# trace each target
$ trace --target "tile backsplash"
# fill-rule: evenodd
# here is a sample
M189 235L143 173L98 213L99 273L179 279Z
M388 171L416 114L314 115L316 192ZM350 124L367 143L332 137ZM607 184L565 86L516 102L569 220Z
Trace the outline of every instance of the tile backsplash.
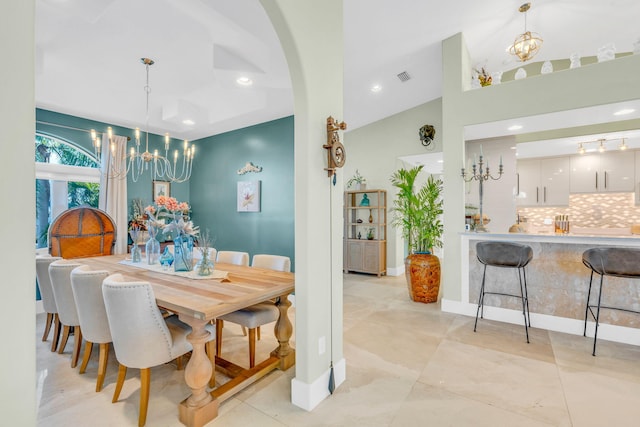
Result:
M570 194L569 207L520 207L517 211L521 218L525 217L530 225L542 226L546 218L552 219L557 215L568 215L572 226L579 227L606 228L620 228L629 227L633 224L640 224L640 206L635 206L635 193L602 193L600 194Z

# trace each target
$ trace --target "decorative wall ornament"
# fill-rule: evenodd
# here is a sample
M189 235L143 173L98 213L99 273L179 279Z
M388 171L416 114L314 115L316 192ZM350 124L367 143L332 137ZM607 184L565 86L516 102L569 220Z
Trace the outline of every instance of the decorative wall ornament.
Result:
M581 60L579 54L575 53L573 53L570 57L570 69L579 68L581 65Z
M545 61L542 66L541 70L541 74L548 74L553 72L553 66L551 62L552 61Z
M433 141L434 140L436 131L434 126L428 124L423 126L419 129L419 134L420 140L423 146L428 147Z
M519 68L515 74L515 80L523 79L527 77L527 74L525 69L523 68Z
M340 141L338 130L346 130L347 126L345 122L339 122L330 116L327 119L327 143L323 145L323 148L327 149L327 166L325 169L328 173L328 177L335 176L336 169L344 166L346 159L346 151L343 145ZM335 184L335 178L334 180L334 186Z
M615 46L613 43L609 43L605 45L598 49L597 54L597 59L599 63L602 62L611 60L615 59L615 53L616 51Z
M262 171L263 168L261 166L257 166L255 165L251 162L247 162L243 168L238 169L237 174L239 175L243 175L247 173L252 172L258 173Z
M491 73L492 80L492 84L496 85L501 83L502 75L503 75L503 71L496 71Z

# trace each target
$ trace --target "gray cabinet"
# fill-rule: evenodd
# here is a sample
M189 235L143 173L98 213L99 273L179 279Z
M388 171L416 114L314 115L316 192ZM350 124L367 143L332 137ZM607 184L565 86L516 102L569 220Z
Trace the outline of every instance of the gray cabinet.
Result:
M565 206L569 204L570 173L569 174L570 162L569 157L559 157L555 158L518 160L517 165L517 205L522 206Z
M630 192L635 190L635 156L633 152L620 151L616 152L610 152L580 155L571 156L571 181L570 192L575 193L625 192Z
M344 251L343 268L346 273L351 271L375 274L379 276L386 273L387 208L387 194L385 190L375 190L368 190L346 191L344 201Z

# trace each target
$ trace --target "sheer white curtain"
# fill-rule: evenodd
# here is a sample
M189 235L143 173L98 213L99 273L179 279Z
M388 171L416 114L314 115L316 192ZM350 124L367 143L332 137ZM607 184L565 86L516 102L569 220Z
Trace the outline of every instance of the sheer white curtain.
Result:
M99 203L99 208L107 212L116 223L117 235L114 251L115 254L127 254L128 228L127 195L127 178L126 174L121 174L122 176L109 177L109 171L113 164L126 166L126 151L127 137L119 136L112 136L112 140L116 148L112 154L107 134L105 132L102 136L101 169Z

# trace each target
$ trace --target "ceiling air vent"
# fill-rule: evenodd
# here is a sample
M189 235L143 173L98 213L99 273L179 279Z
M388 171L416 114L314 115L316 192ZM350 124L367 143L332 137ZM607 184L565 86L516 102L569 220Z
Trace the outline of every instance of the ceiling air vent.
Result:
M400 72L402 73L397 74L397 76L401 82L405 82L411 79L411 77L406 71Z

